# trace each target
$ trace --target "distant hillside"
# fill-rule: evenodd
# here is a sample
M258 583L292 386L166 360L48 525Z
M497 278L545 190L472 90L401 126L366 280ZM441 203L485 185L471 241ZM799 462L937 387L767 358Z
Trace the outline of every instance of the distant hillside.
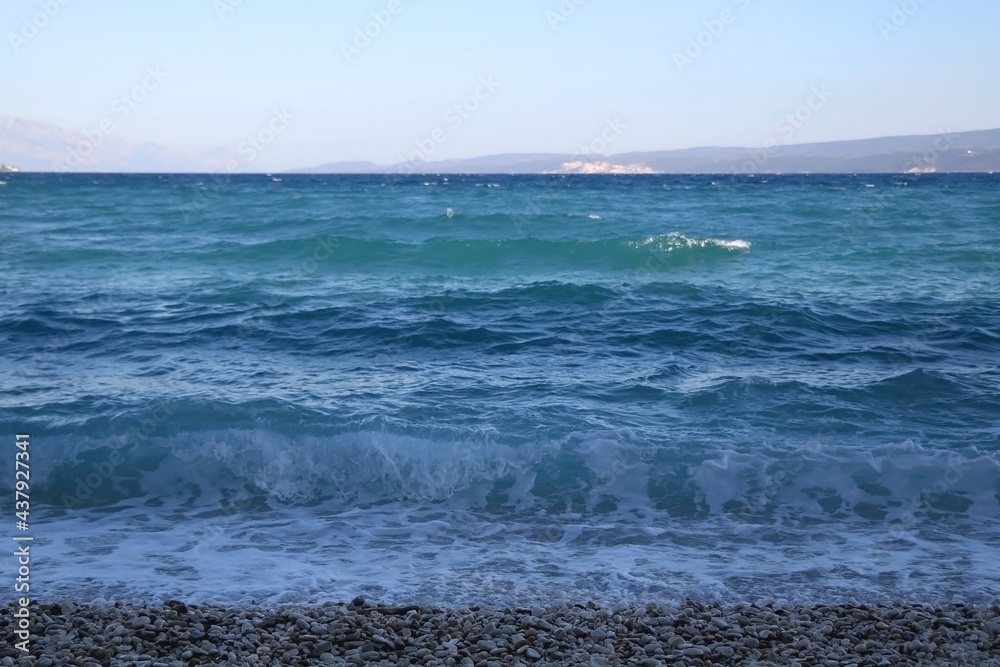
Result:
M110 134L102 136L67 130L51 125L0 115L0 154L13 161L24 171L156 172L208 171L213 169L212 163L151 143L135 146Z
M516 153L459 159L382 166L371 162L336 162L295 170L290 173L450 173L559 174L726 173L867 173L1000 172L1000 129L978 131L906 136L764 147L702 147L678 150L635 152L607 156L542 153ZM0 164L0 171L185 172L222 172L233 157L231 151L219 149L199 155L190 155L151 143L136 146L109 133L104 135L67 130L51 125L0 115L0 156L18 166Z
M393 165L378 165L368 162L330 163L316 167L296 170L292 173L666 173L878 173L979 172L1000 171L1000 129L973 132L920 135L754 148L742 147L708 147L652 152L636 152L605 156L584 156L564 154L510 154L461 159Z

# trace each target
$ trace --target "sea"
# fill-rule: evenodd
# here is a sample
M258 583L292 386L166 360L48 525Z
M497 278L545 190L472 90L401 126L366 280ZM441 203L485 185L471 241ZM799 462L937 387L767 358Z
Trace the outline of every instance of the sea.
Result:
M162 602L166 598L237 605L315 604L353 600L438 606L567 604L892 602L995 604L1000 594L1000 175L149 175L12 173L0 175L0 469L7 538L31 536L30 595L39 600ZM30 435L30 515L23 530L15 516L15 434ZM0 555L4 596L13 600L17 558Z

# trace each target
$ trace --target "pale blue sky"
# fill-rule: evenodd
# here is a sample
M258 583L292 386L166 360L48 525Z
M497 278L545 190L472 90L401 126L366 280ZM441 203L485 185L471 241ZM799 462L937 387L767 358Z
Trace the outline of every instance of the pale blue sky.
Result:
M626 126L606 150L611 153L717 145L758 146L771 137L789 143L1000 127L1000 3L986 0L708 0L703 2L562 0L575 10L554 27L547 12L559 12L560 0L396 0L399 10L368 46L348 60L342 50L377 11L389 11L390 1L273 0L4 0L0 21L0 113L83 131L112 116L115 100L142 82L147 67L158 67L167 75L126 118L116 119L115 136L137 143L149 141L192 153L221 148L231 152L250 134L267 126L275 109L287 109L294 119L261 151L256 164L265 169L285 169L347 159L390 163L432 140L434 159L512 152L574 153L599 135L610 117ZM790 138L777 133L775 123L807 102L814 86L832 94ZM719 35L702 34L703 52L679 69L675 57L728 10ZM463 118L446 113L478 89L483 99ZM24 26L48 4L53 15L34 35ZM491 94L477 82L483 77L501 83ZM889 33L895 6L898 29ZM220 17L218 7L236 5Z

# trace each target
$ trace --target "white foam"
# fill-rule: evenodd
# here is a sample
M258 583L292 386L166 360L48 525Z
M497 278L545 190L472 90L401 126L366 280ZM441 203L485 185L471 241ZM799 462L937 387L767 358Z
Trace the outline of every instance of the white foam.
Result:
M701 239L689 237L677 232L673 232L665 235L649 237L637 245L641 247L652 245L658 246L659 249L669 252L678 247L698 247L703 248L711 246L735 250L749 250L752 245L749 241L738 239L732 239L709 238Z
M748 250L751 246L750 242L742 240L730 240L710 238L705 240L706 244L716 245L722 247L733 250Z
M195 602L276 604L345 601L359 595L376 601L445 605L546 603L594 600L606 604L646 602L673 603L686 599L755 602L774 600L811 603L818 601L915 599L924 602L960 597L965 603L987 599L1000 588L1000 574L994 566L1000 528L996 521L944 526L936 533L915 533L904 541L887 534L883 526L861 527L834 522L807 528L770 528L722 520L691 523L657 519L655 526L619 518L586 519L572 516L507 517L398 505L359 509L302 508L209 516L173 506L118 505L110 511L41 517L34 529L41 559L31 575L40 599L74 598L107 604L119 599L156 601L175 597ZM2 576L13 576L11 561L3 560Z

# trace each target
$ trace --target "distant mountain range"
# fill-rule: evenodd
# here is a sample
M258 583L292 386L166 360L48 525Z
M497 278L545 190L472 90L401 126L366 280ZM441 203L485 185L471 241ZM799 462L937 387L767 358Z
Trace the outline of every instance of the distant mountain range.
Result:
M1000 172L1000 129L954 133L946 131L936 134L762 147L708 147L677 150L626 153L607 156L542 153L505 154L463 159L384 165L367 162L334 162L288 172L321 174L340 173L493 173L516 174L544 173L567 174L606 173L736 173L757 174L792 173L875 173ZM193 156L151 143L136 146L114 136L111 132L102 135L96 130L84 133L8 116L0 116L0 161L0 170L107 172L223 172L231 152L221 149Z
M222 171L224 162L211 156L192 156L151 143L137 146L113 136L114 125L109 133L102 133L98 127L87 133L68 130L51 125L0 115L0 160L16 167L23 171L118 172L193 172Z
M735 173L758 174L793 173L888 173L983 172L1000 171L1000 129L957 133L942 132L936 135L922 135L750 148L744 147L709 147L662 151L625 153L608 156L587 156L563 154L511 154L386 166L365 162L335 162L312 168L294 170L294 173L671 173Z

